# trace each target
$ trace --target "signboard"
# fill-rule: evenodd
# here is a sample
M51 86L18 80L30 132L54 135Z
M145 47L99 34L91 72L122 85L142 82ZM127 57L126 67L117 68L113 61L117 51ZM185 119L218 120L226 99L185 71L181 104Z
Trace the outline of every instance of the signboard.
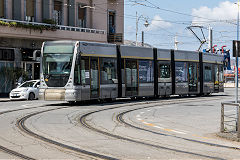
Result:
M240 56L240 41L233 40L233 57L236 57L236 53L239 53L237 54L239 58Z
M44 48L44 54L47 53L56 53L60 54L63 53L67 54L69 53L73 54L74 50L74 46L72 45L45 45Z

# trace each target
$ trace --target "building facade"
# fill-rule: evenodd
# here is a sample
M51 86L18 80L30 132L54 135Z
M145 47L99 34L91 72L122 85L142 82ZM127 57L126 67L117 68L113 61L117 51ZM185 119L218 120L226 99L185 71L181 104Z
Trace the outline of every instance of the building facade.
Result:
M106 43L123 43L124 23L124 0L0 0L0 73L2 68L11 67L17 67L22 68L27 72L29 79L39 79L39 53L36 51L41 49L42 42L52 40L73 40L90 41ZM0 95L9 92L12 86L7 79L0 75Z

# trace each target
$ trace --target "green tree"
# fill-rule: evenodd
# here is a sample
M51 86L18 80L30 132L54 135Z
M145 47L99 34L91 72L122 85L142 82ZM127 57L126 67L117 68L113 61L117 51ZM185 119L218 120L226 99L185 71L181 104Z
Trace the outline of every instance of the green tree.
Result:
M9 87L10 87L10 89L14 88L16 87L16 83L19 78L22 77L24 82L26 79L27 81L27 73L21 68L6 67L2 67L0 70L0 88L5 88L5 89Z

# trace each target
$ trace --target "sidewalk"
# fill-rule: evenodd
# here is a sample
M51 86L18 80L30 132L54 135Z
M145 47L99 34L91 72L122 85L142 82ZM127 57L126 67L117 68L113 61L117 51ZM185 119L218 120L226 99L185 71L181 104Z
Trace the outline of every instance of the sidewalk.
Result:
M0 98L0 102L7 102L11 100L8 98Z
M235 83L224 83L224 88L234 88L235 87Z
M237 138L237 132L233 132L223 133L218 132L220 133L217 133L217 137L218 136L222 138L228 139L228 140L240 142L240 138Z

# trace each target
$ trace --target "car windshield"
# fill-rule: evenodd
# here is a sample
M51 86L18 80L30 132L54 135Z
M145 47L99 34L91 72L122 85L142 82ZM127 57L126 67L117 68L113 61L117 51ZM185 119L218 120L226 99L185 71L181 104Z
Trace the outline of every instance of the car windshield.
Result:
M32 86L36 83L33 81L31 82L26 82L19 86L20 87L34 87Z

